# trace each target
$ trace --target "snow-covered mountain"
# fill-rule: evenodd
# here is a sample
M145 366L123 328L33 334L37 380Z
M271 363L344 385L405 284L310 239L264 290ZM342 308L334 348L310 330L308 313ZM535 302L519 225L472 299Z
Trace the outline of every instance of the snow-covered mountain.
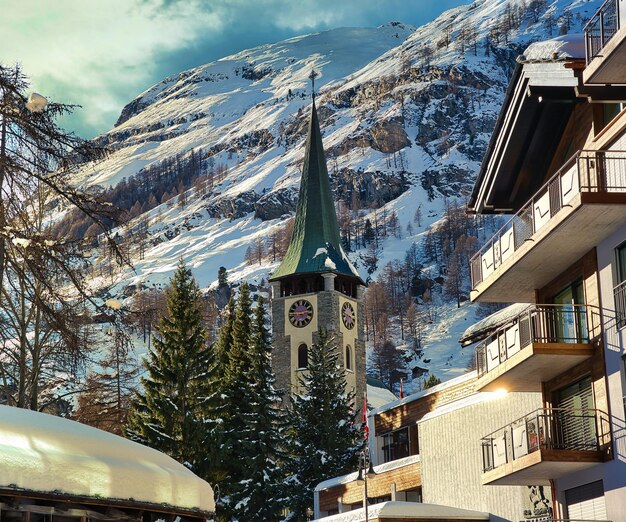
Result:
M303 36L247 50L163 80L135 98L123 110L114 129L96 139L113 151L102 163L84 166L77 181L83 185L108 189L135 177L145 194L134 212L135 217L117 232L123 237L141 222L148 228L144 248L132 250L135 269L112 276L94 272L93 285L111 287L109 295L130 295L135 287L166 284L181 256L189 263L203 288L216 281L219 266L226 266L231 280L246 279L258 282L265 279L276 263L249 264L243 260L246 250L281 229L295 208L310 100L310 74L314 68L318 107L329 168L337 198L352 209L353 218L363 220L397 212L402 234L384 240L379 269L388 261L402 257L413 242L422 243L429 228L442 219L445 197L464 199L474 179L496 119L517 56L530 42L580 30L600 5L600 0L479 0L444 13L419 29L395 21L376 28L342 28ZM458 334L475 319L474 307L466 304L459 310L443 305L439 321L426 336L433 372L446 379L462 373L473 353L458 351ZM158 205L161 194L150 194L150 185L175 162L192 163L200 174L213 173L203 186L177 186L185 194ZM412 220L419 205L423 216L419 226ZM366 278L358 251L351 256Z

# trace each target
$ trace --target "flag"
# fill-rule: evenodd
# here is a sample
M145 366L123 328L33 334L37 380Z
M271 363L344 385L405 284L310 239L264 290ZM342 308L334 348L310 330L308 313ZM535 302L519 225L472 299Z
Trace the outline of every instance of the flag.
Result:
M367 397L366 393L364 393L362 411L362 424L363 430L364 440L367 441L369 437L369 431L367 413Z
M400 378L400 387L399 391L400 399L402 399L404 398L403 385L403 380L404 379Z

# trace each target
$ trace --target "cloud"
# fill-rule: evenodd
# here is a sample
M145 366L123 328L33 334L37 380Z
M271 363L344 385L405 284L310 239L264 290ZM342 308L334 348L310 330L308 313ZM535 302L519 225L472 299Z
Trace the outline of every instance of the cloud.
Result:
M33 89L56 101L79 104L84 106L62 124L87 138L111 128L124 104L164 77L252 46L276 41L302 33L342 26L373 26L395 19L416 24L430 20L444 8L459 4L461 0L388 0L373 2L358 0L115 0L100 2L93 0L65 0L46 2L39 0L23 0L3 9L0 31L3 35L2 60L6 66L19 61L32 81Z

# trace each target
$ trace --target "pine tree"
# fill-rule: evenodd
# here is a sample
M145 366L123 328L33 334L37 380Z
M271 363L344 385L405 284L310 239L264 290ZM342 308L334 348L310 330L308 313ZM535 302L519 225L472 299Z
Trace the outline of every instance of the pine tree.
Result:
M346 391L345 373L338 361L339 353L335 342L324 329L319 329L317 342L313 344L309 352L308 372L303 372L300 378L300 386L304 393L292 396L291 458L290 462L292 475L288 482L288 504L291 511L288 521L307 521L306 511L313 507L313 493L315 485L324 480L355 470L361 443L358 429L355 425L354 394Z
M281 397L274 387L275 378L271 365L271 347L263 298L259 296L255 313L252 336L249 354L250 364L248 379L251 385L251 399L247 414L243 419L245 426L241 434L241 445L247 457L238 463L243 464L245 478L232 496L236 520L251 522L270 522L279 520L284 501L282 495L284 474L281 468L284 464L285 436L287 421L285 410L280 407Z
M209 351L206 347L206 335L202 325L201 294L191 272L181 260L167 292L167 314L161 318L146 365L147 376L142 379L143 393L138 394L135 404L129 415L127 433L130 438L164 452L193 470L197 470L204 459L206 429L204 425L204 399L208 394L206 369L209 364Z

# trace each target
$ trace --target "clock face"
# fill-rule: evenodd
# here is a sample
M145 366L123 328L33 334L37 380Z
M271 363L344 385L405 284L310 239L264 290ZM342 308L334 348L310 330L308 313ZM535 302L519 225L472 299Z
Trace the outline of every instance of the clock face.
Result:
M302 299L294 302L289 309L289 319L292 325L300 328L308 325L311 321L313 317L313 306L309 301Z
M354 308L349 302L345 302L342 307L341 311L341 315L343 323L346 328L350 330L354 328L356 320Z

